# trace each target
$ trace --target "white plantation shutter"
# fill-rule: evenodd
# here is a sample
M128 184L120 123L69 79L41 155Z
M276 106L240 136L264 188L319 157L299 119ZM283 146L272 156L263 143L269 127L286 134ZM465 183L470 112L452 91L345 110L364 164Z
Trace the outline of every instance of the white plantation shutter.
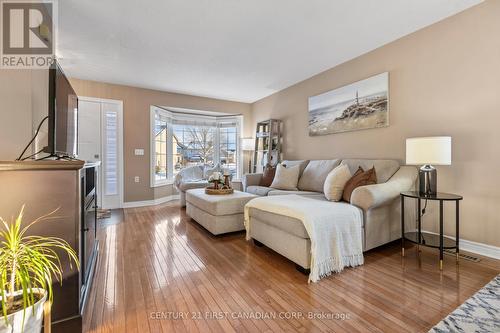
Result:
M114 195L118 194L118 115L116 111L104 111L103 117L104 117L104 168L103 172L104 180L104 195Z

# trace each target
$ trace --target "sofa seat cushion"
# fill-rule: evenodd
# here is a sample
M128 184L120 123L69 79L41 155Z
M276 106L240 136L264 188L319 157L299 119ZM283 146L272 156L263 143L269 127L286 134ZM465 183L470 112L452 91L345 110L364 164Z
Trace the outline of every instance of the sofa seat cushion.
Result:
M273 189L269 187L259 186L247 186L246 191L248 193L249 193L260 196L267 196L269 192L273 190Z
M206 195L204 189L191 189L186 192L186 200L188 204L193 205L202 210L214 216L219 216L237 214L242 214L244 211L244 207L247 202L257 197L257 196L246 192L234 191L234 193L226 195Z
M183 192L184 192L190 189L194 189L203 188L207 187L209 183L207 182L209 181L201 179L199 180L192 180L184 182L182 182L178 185L178 189Z
M302 222L298 219L284 215L272 213L270 212L252 207L249 207L249 217L254 218L266 224L301 238L308 239L310 238ZM343 202L332 202L332 207L343 208L351 208L349 207L338 207L339 205L343 206L344 205L351 206L350 204ZM363 223L362 227L364 228L364 218L362 223Z
M279 190L271 189L271 191L267 194L268 196L283 195L288 195L293 194L305 196L312 196L316 198L322 199L324 198L324 194L320 192L308 191L304 191L296 190L298 191Z
M340 163L348 165L352 175L358 170L359 166L364 170L369 170L374 166L377 177L377 183L385 183L398 171L400 167L400 163L396 160L383 160L361 159L345 159Z
M301 238L308 239L310 238L303 224L300 220L290 217L282 215L272 213L258 209L254 208L249 208L249 214L250 218L254 218L259 220L266 224L294 235Z
M340 159L333 159L331 160L313 160L309 161L302 174L299 180L298 185L298 190L321 192L323 192L324 183L329 173L336 167L340 164Z

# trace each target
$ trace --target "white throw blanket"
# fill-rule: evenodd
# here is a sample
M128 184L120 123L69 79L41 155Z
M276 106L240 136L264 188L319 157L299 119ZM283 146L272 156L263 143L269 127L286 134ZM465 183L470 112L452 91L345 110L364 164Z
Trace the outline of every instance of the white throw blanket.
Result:
M249 208L254 208L280 215L288 216L302 221L311 241L311 270L308 281L316 282L322 278L334 273L342 271L344 267L354 267L363 264L362 237L362 210L346 203L325 201L294 195L284 195L255 198L245 205L245 224L247 240L251 238L251 225L249 217Z

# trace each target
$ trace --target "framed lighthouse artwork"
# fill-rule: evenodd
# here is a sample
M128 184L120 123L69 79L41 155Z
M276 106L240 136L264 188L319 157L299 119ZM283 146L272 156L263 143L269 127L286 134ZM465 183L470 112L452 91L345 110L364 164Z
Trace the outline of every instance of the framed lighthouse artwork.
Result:
M389 73L385 72L357 82L309 98L309 136L315 136L366 129L385 127L389 126Z

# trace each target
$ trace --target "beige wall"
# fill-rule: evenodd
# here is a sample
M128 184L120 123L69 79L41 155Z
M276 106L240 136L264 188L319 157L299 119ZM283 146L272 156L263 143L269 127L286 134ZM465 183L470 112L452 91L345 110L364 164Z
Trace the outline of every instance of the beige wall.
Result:
M48 70L0 70L0 160L12 160L16 159L32 137L41 120L46 116L48 111ZM47 144L47 122L44 122L40 129L39 135L33 144L26 152L24 156L27 157L32 153L41 149Z
M0 69L0 160L15 160L29 141L32 135L32 126L31 93L32 71L28 70L10 70Z
M500 67L500 0L490 0L480 5L329 70L257 102L253 106L253 118L257 121L272 117L285 120L285 157L314 159L338 157L393 158L403 161L405 154L405 138L416 136L449 135L453 136L453 159L452 166L438 168L439 190L463 194L461 238L500 247L500 181L497 175L500 168ZM390 126L386 128L367 130L316 137L308 137L308 97L322 93L385 71L390 71ZM446 233L454 235L453 212L450 206L446 211ZM429 217L436 214L435 208L426 215L424 228L436 223Z
M76 92L80 96L114 99L123 101L124 113L124 202L150 200L167 196L173 193L174 189L171 185L154 188L150 188L150 141L150 105L156 105L240 114L244 115L244 136L250 136L253 129L253 124L250 116L251 108L249 104L226 101L158 91L75 79L70 79L71 83ZM134 148L142 148L146 151L144 156L134 156ZM134 182L134 176L139 176L141 180L139 184Z

